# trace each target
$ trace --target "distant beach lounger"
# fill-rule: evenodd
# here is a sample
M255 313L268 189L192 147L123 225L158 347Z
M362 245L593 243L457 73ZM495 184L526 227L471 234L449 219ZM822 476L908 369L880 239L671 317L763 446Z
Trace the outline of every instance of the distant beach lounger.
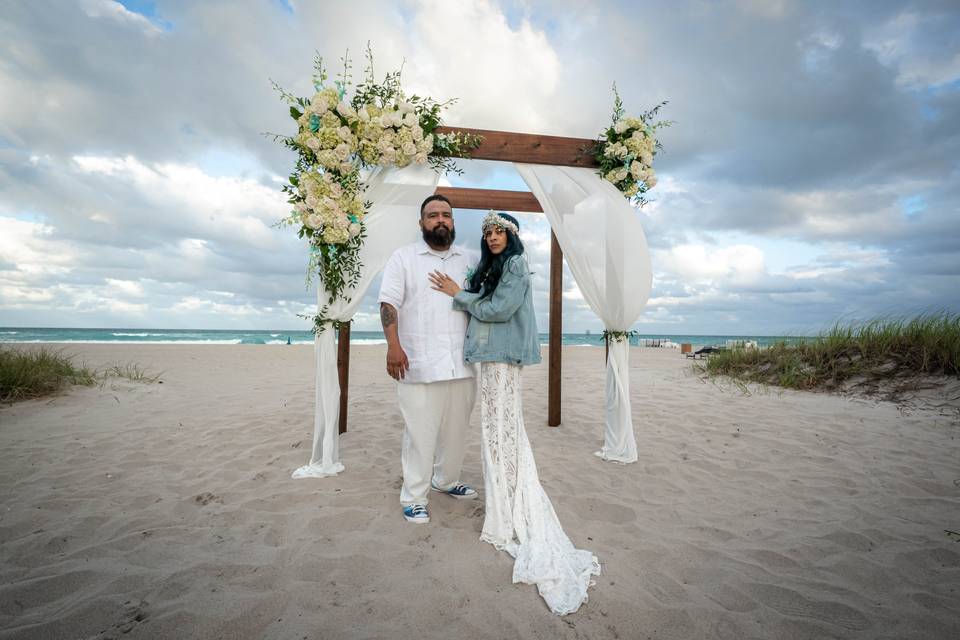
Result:
M687 358L707 358L710 354L721 351L725 350L725 347L719 347L707 346L709 347L704 347L694 352L685 354Z

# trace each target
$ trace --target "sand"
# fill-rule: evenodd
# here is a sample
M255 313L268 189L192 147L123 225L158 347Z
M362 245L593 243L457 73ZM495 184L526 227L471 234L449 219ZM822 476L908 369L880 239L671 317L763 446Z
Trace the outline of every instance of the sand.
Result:
M345 473L330 479L291 480L291 471L308 461L312 428L312 348L308 346L79 345L69 348L93 365L134 361L162 374L162 385L115 380L99 388L75 388L61 397L0 407L0 638L761 638L960 638L960 534L960 495L960 433L956 398L906 411L891 403L811 393L739 388L703 380L674 349L633 349L631 357L633 411L640 461L623 467L593 457L602 439L603 350L577 346L564 349L563 425L546 427L546 365L525 370L525 418L542 480L570 539L599 556L604 570L579 613L561 618L550 613L531 585L511 585L511 558L478 541L483 503L433 497L430 526L409 525L401 517L398 501L401 423L392 382L383 371L385 346L353 347L350 429L340 440ZM474 411L463 480L481 489L478 414Z

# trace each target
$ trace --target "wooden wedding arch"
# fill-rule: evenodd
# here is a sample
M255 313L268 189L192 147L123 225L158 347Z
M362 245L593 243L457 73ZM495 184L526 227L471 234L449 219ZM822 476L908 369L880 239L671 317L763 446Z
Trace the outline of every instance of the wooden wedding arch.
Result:
M437 128L437 133L462 133L482 136L482 143L470 152L469 159L473 159L594 168L598 166L594 158L595 140L453 127ZM562 277L563 255L556 237L551 231L548 354L549 371L548 396L548 426L559 426L561 419L561 353L562 331ZM438 187L435 192L449 198L455 208L543 213L543 209L533 193L529 192L453 187ZM345 323L339 328L337 361L340 387L339 433L346 433L349 381L350 323Z

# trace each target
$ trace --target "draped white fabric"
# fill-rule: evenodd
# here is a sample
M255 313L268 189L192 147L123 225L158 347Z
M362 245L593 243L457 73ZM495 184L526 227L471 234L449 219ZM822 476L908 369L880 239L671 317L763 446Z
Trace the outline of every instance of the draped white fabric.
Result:
M344 322L351 319L372 281L380 272L394 250L417 239L419 232L417 223L420 203L435 191L439 177L436 172L425 166L412 165L402 169L377 169L366 181L368 186L364 198L373 203L365 219L367 235L360 253L362 268L360 282L348 292L349 302L338 300L327 311L327 316ZM312 455L309 463L293 472L293 478L321 477L335 475L344 469L339 457L339 389L336 358L336 341L333 329L329 328L315 339L316 396ZM321 309L327 300L327 293L318 286L318 304Z
M570 269L586 302L602 321L607 330L627 331L642 311L649 297L652 281L650 257L643 229L633 207L612 184L599 178L595 170L587 168L537 165L516 163L516 168L542 206ZM606 415L603 448L595 454L606 460L624 463L635 462L637 458L629 398L628 344L612 342L607 363L606 396Z

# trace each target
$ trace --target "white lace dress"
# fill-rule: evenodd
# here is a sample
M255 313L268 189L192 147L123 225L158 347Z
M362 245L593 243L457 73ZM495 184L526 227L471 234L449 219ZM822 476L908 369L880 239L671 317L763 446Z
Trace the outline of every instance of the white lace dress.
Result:
M597 558L589 551L576 549L563 531L548 497L541 486L531 448L523 424L521 394L521 366L483 361L480 366L481 437L486 513L481 539L510 554L515 558L513 581L535 584L552 612L563 615L574 612L587 600L587 590L601 570Z

